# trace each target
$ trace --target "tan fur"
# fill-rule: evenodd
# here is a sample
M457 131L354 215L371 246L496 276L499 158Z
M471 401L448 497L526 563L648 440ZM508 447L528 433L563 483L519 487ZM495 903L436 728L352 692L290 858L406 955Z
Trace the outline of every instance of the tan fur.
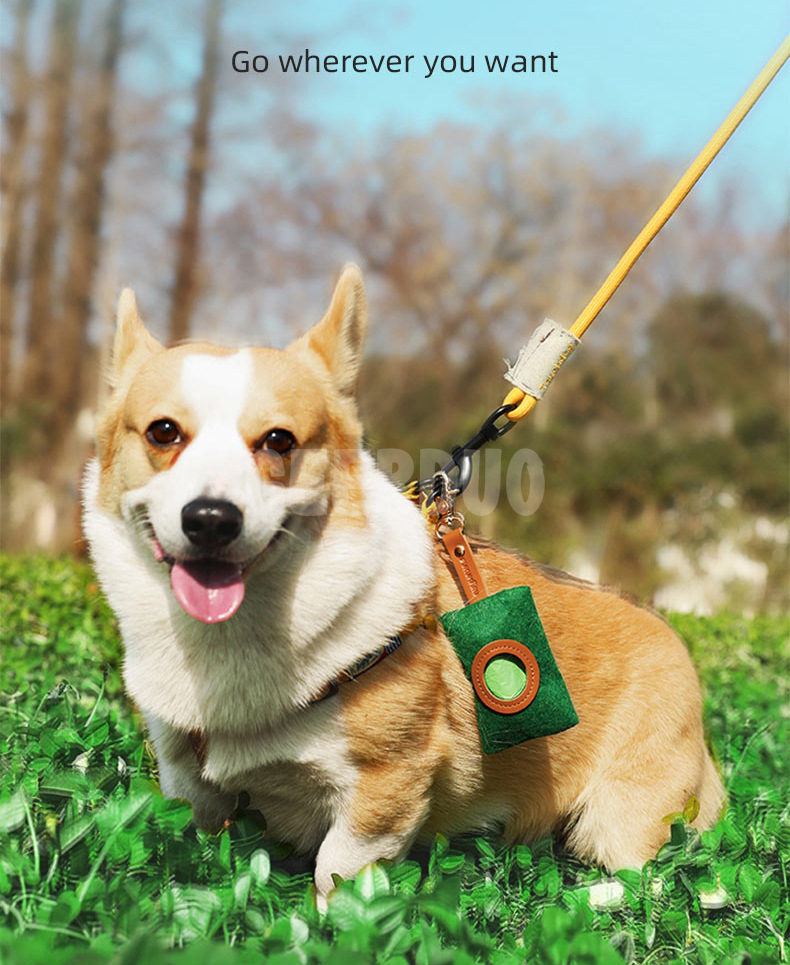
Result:
M228 356L233 351L206 343L191 343L165 349L144 330L138 315L119 330L114 349L114 370L117 387L100 416L97 432L99 459L102 473L101 498L103 508L117 513L122 493L143 485L153 474L170 468L193 434L191 413L181 398L178 384L179 362L187 356L198 354ZM361 428L353 406L345 403L328 409L325 401L331 378L309 341L301 340L283 351L262 348L251 350L256 377L267 390L265 399L253 395L238 428L251 450L265 428L280 427L295 433L302 455L300 471L307 474L318 472L327 450L348 470L351 486L338 489L338 522L360 523L361 496L357 467ZM165 417L174 418L187 436L183 445L163 451L146 444L144 433L152 421ZM255 458L262 478L286 485L292 482L292 457L276 458L263 451Z
M721 783L703 742L699 685L685 646L658 616L627 601L618 594L550 570L551 579L538 566L489 544L471 539L490 594L512 586L529 585L549 641L580 718L580 724L560 734L531 741L493 755L483 755L479 744L472 691L458 660L441 630L415 633L409 643L382 666L342 692L346 725L363 774L354 803L354 819L360 834L380 833L388 821L400 831L410 819L421 825L421 835L460 830L497 817L509 842L529 840L555 830L566 831L569 842L581 856L613 868L642 864L655 854L670 832L662 817L681 811L693 795L701 802L696 824L705 828L717 820L724 799ZM437 548L436 612L443 613L463 606L463 598L442 551ZM596 790L595 803L587 806L591 791Z
M170 596L166 563L153 557L150 534L119 531L125 496L137 490L175 496L177 519L183 492L171 482L183 476L190 491L196 466L215 466L216 435L200 435L227 394L225 380L217 382L208 417L190 381L180 381L191 355L231 356L231 351L200 343L165 349L145 330L130 290L121 294L111 376L113 392L98 421L98 483L86 511L86 530L127 639L126 680L146 714L159 758L163 790L192 800L197 821L221 825L237 792L246 789L277 832L301 848L318 850L316 880L320 900L331 890L333 872L350 875L375 857L398 857L415 837L495 826L514 842L559 830L578 855L612 868L639 865L654 855L669 832L663 816L680 811L693 795L700 800L699 827L714 823L723 801L722 784L704 745L699 684L684 645L661 619L618 595L471 538L489 592L529 584L551 647L581 721L575 728L491 755L481 753L472 688L446 635L427 619L400 648L360 678L341 685L339 697L311 706L311 698L338 674L428 613L439 615L464 605L443 548L435 544L434 571L421 521L363 454L354 393L366 323L365 298L359 270L345 269L324 319L285 350L251 349L230 362L244 373L243 390L222 427L220 446L230 437L236 475L275 503L302 487L327 504L325 514L301 518L292 544L269 537L252 558L244 607L228 623L211 629L189 621ZM146 428L163 417L177 421L183 440L164 447L148 442ZM258 445L274 427L291 431L298 446L282 458ZM132 584L138 578L150 592L141 600ZM281 555L267 570L270 541Z

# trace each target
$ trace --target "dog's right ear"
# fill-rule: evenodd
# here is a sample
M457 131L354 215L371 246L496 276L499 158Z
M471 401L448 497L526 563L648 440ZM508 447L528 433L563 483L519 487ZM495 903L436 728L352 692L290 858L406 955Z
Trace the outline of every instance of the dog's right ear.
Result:
M113 344L110 374L111 387L116 387L120 382L124 371L132 365L135 370L148 356L164 350L160 342L148 332L141 319L133 290L127 287L122 290L119 299L116 320L116 327Z
M367 323L367 312L364 285L359 267L348 263L341 274L334 291L329 308L323 318L296 342L295 346L307 346L318 354L326 365L338 390L345 396L353 396L359 370Z

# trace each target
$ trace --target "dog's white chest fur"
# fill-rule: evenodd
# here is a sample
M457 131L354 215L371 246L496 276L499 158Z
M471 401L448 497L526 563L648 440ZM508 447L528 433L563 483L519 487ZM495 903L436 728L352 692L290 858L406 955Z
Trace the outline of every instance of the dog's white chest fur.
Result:
M321 798L354 784L354 769L349 762L337 699L306 707L311 696L340 672L382 645L411 621L416 606L431 590L433 579L430 538L419 514L365 456L362 476L368 527L328 534L290 558L290 564L251 574L243 606L229 622L204 625L186 615L171 594L166 570L122 521L97 507L98 467L93 463L87 474L85 527L99 577L121 625L125 648L124 675L127 689L145 713L160 762L163 790L195 799L195 790L179 786L185 779L178 771L194 772L191 750L174 754L161 752L193 729L207 733L209 749L203 776L230 794L243 789L261 800L284 796L284 774L260 769L287 763L298 790L300 767ZM289 794L292 815L300 796ZM315 799L307 810L322 812Z
M96 508L97 465L92 463L87 476L85 525L98 575L121 624L126 654L124 670L128 690L144 710L180 729L243 733L269 729L304 705L326 682L409 624L417 604L430 592L433 581L429 536L419 515L365 456L363 473L366 508L373 523L364 529L330 533L282 566L251 574L244 603L232 620L214 625L202 624L185 614L171 594L166 568L155 561L120 519Z

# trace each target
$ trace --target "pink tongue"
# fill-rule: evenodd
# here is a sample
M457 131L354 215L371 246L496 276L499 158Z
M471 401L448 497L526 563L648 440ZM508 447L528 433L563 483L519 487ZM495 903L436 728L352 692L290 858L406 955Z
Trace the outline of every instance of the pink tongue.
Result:
M245 587L239 567L230 562L214 560L199 560L174 563L170 574L172 589L183 609L192 617L205 623L217 623L228 619L236 612L244 597Z

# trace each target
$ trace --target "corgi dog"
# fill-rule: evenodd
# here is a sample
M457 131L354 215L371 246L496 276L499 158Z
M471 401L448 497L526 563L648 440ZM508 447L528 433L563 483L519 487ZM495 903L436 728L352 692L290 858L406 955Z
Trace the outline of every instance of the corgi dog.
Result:
M528 585L580 721L568 730L490 754L482 753L472 686L441 625L429 617L459 609L464 602L445 553L421 515L366 454L354 396L368 315L360 270L350 265L342 273L324 318L284 350L257 348L232 350L201 343L164 348L145 328L129 288L120 295L111 366L111 392L97 423L97 456L88 468L84 489L84 528L100 582L119 620L124 640L124 683L145 717L158 760L162 793L191 802L198 825L217 829L230 816L241 791L266 818L268 834L314 856L317 902L324 907L336 874L347 879L375 859L398 859L419 837L496 828L512 843L558 831L576 855L611 869L643 866L669 836L664 817L699 799L698 827L714 824L723 803L723 785L704 743L699 682L684 644L658 616L611 592L472 538L475 560L491 591ZM385 654L394 637L404 642L358 678L335 683L372 654Z

